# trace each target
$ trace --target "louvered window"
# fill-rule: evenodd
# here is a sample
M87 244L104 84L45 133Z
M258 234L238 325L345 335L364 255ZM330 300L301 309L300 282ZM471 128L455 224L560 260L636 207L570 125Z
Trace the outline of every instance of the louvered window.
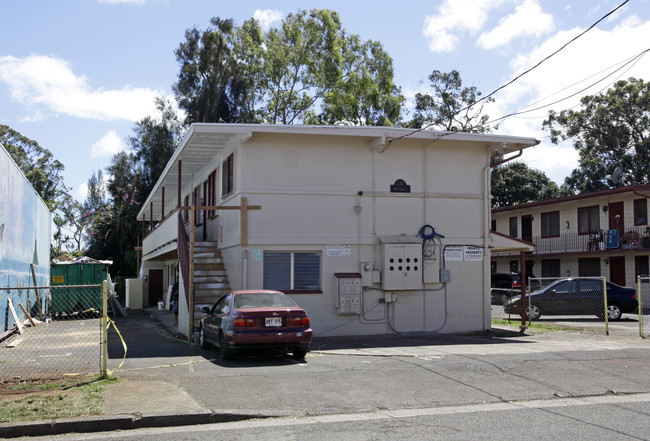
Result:
M272 289L282 291L313 291L320 290L320 277L321 271L320 264L321 256L320 252L275 252L269 251L264 253L264 289Z
M222 177L222 197L228 195L234 191L234 154L231 154L222 164L222 171L221 169Z

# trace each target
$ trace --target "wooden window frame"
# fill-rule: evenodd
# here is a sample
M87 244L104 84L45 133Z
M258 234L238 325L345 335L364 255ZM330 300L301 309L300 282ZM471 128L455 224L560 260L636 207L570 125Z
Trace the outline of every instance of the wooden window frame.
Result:
M560 212L558 211L549 212L541 213L541 219L540 223L541 235L542 238L547 238L560 237ZM557 233L555 234L552 227L553 227L552 222L549 226L549 230L550 231L546 232L544 227L546 223L551 222L556 215L557 217Z

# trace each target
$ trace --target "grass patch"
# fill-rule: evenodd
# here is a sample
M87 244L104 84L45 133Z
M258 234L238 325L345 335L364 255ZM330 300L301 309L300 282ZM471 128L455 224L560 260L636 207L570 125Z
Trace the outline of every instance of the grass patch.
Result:
M536 322L528 323L528 329L533 329L542 332L572 331L579 331L579 328L571 327L565 327L542 324ZM521 318L517 319L492 319L491 321L492 325L513 327L518 329L521 324Z
M102 379L100 376L87 378L62 380L48 383L24 383L12 385L4 385L0 399L0 422L9 422L38 420L69 417L79 417L100 414L103 397L106 386L119 380L110 377Z

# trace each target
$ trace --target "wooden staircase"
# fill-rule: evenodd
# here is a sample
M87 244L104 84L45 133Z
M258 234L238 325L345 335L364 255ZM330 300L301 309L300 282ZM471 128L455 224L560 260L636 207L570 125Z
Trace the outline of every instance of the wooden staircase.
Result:
M194 302L194 323L195 329L198 329L200 319L205 315L201 310L202 307L207 306L212 307L221 296L230 292L230 287L224 263L216 242L196 242L194 245L194 272L193 276L195 297Z

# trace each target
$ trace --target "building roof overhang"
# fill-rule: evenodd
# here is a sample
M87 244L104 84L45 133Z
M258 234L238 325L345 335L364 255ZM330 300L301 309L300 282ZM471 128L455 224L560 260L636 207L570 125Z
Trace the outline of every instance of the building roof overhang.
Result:
M529 242L508 236L492 230L490 232L490 246L491 252L496 253L519 252L531 252L535 250L535 245Z
M177 189L179 185L183 188L189 187L192 175L200 172L207 164L224 158L225 153L233 150L257 134L312 136L339 136L368 138L369 148L381 149L400 142L411 142L415 140L480 143L484 144L487 152L498 152L504 155L537 145L539 141L533 138L488 134L484 134L369 126L324 126L253 124L194 123L189 128L136 217L140 220L160 220L162 216L161 207L176 207ZM166 193L163 200L164 189L171 190ZM178 164L181 160L180 175Z

